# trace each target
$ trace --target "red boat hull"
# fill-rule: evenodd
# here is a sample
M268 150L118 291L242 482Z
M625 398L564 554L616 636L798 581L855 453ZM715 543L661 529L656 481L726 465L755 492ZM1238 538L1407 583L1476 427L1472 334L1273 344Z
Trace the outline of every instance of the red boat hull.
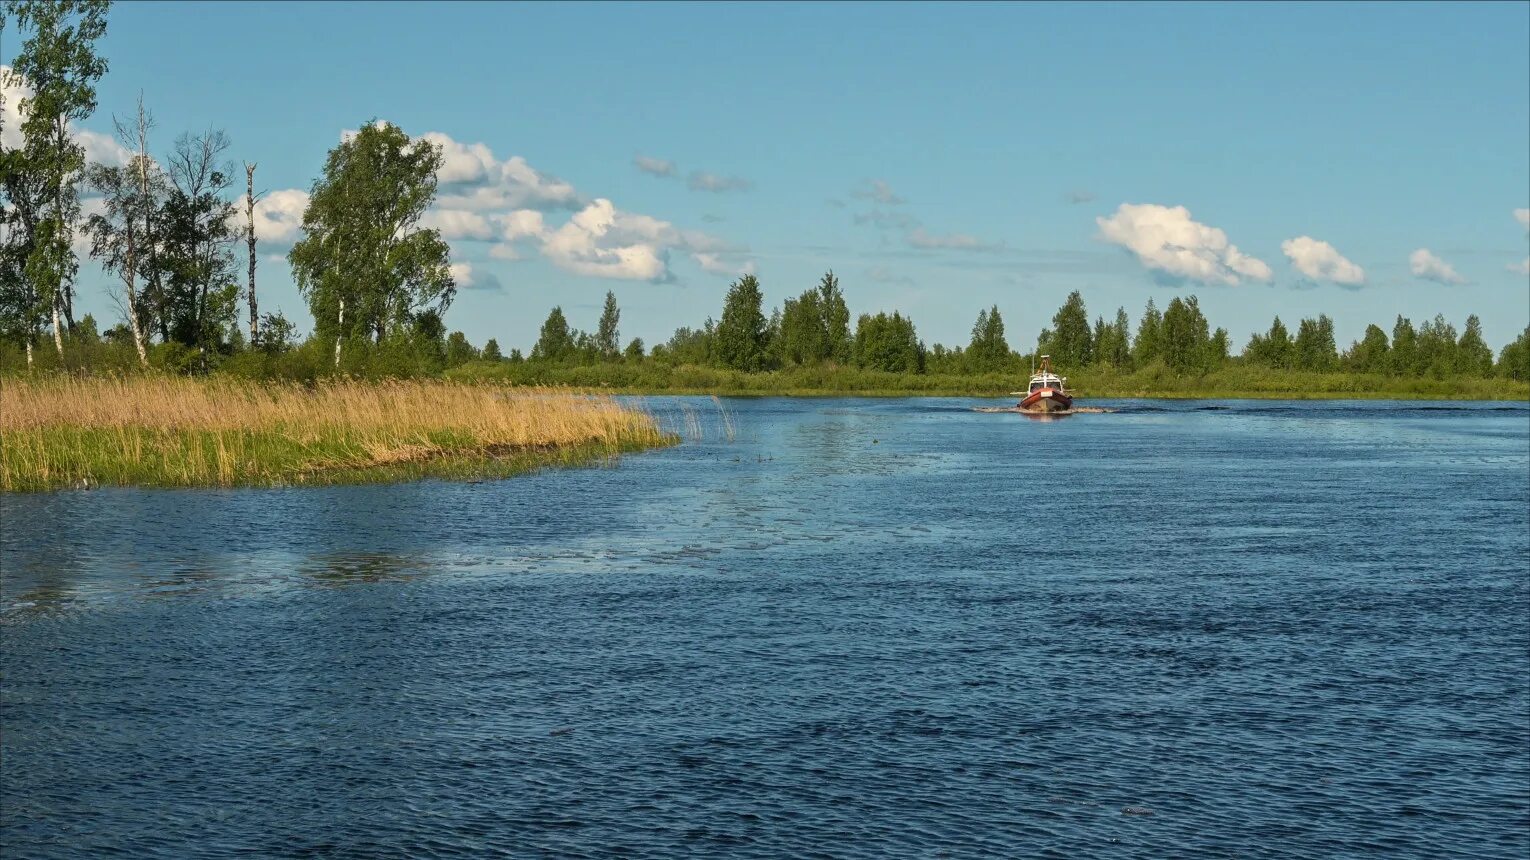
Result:
M1058 389L1044 388L1031 393L1019 403L1019 408L1026 411L1043 412L1057 412L1071 409L1073 399Z

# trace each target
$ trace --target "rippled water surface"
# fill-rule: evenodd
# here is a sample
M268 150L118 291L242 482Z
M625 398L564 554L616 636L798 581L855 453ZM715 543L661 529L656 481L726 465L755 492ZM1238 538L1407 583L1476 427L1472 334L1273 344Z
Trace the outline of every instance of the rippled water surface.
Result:
M0 592L0 852L6 857L282 857L673 856L1526 857L1530 848L1530 413L1525 404L1120 403L1121 413L1048 420L970 412L964 400L733 400L651 399L647 404L692 441L602 467L475 484L188 492L112 490L4 497Z

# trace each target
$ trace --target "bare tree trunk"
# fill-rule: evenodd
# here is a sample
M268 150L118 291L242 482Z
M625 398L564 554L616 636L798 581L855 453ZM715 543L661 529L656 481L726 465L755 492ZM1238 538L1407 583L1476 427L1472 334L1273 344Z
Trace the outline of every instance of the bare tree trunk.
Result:
M158 316L162 339L168 339L168 331L164 322L162 303L163 299L157 259L157 244L152 230L153 202L149 189L148 172L147 135L154 122L144 107L142 93L140 93L137 109L136 134L139 178L140 182L140 202L144 227L142 243L148 253L148 280L145 286L145 294L154 313Z
M33 367L33 346L30 334L25 343L27 370L30 372Z
M63 350L61 330L62 326L61 311L60 289L55 289L52 299L52 315L53 337L58 355L62 360Z
M256 284L256 243L254 217L253 175L257 165L246 162L245 167L247 174L247 195L246 204L248 228L247 233L249 260L249 314L250 342L253 349L258 340L258 326Z
M130 212L125 214L127 222L126 238L127 242L126 257L126 264L122 272L124 281L130 329L141 366L147 368L146 350L139 320L138 307L138 299L136 291L136 275L137 249L134 232L132 228L132 216Z
M339 311L337 325L337 336L335 348L335 366L337 370L340 364L341 350L341 345L343 338L343 327L345 304L342 297L339 301Z

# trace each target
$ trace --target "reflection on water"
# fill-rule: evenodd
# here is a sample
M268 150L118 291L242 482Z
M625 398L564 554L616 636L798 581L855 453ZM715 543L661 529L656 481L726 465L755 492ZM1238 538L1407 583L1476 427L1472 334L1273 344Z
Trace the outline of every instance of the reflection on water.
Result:
M7 856L753 856L1254 856L1523 857L1530 848L1530 695L1525 606L1530 604L1530 408L1488 403L1450 412L1428 404L1118 403L1121 413L1047 419L970 412L971 400L642 399L685 444L598 469L554 471L501 482L190 492L103 490L0 498L0 840Z

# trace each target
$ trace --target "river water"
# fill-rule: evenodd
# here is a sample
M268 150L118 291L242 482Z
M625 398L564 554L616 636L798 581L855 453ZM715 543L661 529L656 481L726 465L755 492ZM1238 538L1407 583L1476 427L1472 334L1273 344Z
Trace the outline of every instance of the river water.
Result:
M0 571L0 852L9 857L950 856L954 857L1526 857L1530 850L1530 414L1528 404L1118 402L1121 412L1050 420L970 411L967 399L723 400L652 398L646 404L689 441L605 466L494 482L236 491L93 491L4 497Z

